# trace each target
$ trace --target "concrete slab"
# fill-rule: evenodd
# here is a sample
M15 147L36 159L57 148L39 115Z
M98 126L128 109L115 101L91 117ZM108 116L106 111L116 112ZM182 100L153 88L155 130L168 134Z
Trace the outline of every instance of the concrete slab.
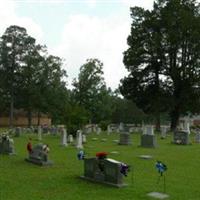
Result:
M152 192L150 193L149 193L146 195L157 199L165 199L169 197L169 195L164 193L156 192Z
M150 155L141 155L137 157L140 157L138 158L145 159L150 159L154 158Z

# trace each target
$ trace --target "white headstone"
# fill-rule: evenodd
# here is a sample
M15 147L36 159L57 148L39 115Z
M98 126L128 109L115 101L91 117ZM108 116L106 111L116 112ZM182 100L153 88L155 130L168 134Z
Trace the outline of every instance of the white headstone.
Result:
M73 143L73 136L70 134L68 137L68 139L69 143Z
M67 133L65 128L63 128L61 134L61 145L63 146L67 146Z
M167 127L165 126L161 126L161 137L164 138L166 137L167 129Z
M112 133L110 126L108 124L107 129L107 135L110 135L111 131Z
M188 134L192 133L190 131L190 123L188 121L186 124L186 130L188 133Z
M96 134L97 132L97 135L100 135L101 132L101 128L98 127L97 130Z
M87 142L86 137L86 135L84 133L82 136L82 142L85 143Z
M146 129L145 134L148 135L154 135L154 131L153 126L146 126Z
M77 136L76 134L77 138L76 136L77 143L76 147L79 149L82 149L83 148L82 141L82 132L83 131L79 130L77 132Z
M42 139L42 131L41 126L38 126L38 140L41 141Z
M185 124L181 123L179 125L180 130L184 130L184 125Z
M121 122L120 121L119 127L119 131L124 131L124 124Z

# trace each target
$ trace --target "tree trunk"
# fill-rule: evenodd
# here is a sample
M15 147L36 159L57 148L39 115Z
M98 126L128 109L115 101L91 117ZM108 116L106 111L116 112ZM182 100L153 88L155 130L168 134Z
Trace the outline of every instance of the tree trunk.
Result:
M156 116L156 131L160 131L160 113L157 113Z
M28 109L28 127L30 128L32 125L32 114L31 109Z
M177 127L180 115L179 108L178 106L176 107L175 108L171 113L171 131L175 131Z
M38 111L38 120L37 125L40 126L40 111Z
M14 112L14 97L13 92L11 92L11 96L10 107L10 114L9 125L11 129L13 126Z

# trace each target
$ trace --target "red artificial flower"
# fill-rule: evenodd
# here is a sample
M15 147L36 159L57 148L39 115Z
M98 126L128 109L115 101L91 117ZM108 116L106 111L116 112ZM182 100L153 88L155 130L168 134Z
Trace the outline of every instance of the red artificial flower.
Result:
M105 157L109 154L106 152L97 152L96 155L96 157Z

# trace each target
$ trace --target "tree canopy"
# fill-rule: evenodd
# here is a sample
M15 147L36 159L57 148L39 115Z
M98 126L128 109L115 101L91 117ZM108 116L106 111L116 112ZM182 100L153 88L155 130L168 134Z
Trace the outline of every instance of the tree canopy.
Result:
M123 95L134 102L146 113L153 113L157 121L157 125L159 126L160 113L167 112L171 115L171 129L176 128L179 116L189 111L194 112L199 112L199 97L200 91L193 88L199 86L200 42L200 17L199 4L193 0L156 0L154 4L153 10L151 11L138 7L131 8L131 17L132 19L131 32L127 40L128 48L124 53L124 63L129 73L128 77L125 77L121 82L120 90Z

